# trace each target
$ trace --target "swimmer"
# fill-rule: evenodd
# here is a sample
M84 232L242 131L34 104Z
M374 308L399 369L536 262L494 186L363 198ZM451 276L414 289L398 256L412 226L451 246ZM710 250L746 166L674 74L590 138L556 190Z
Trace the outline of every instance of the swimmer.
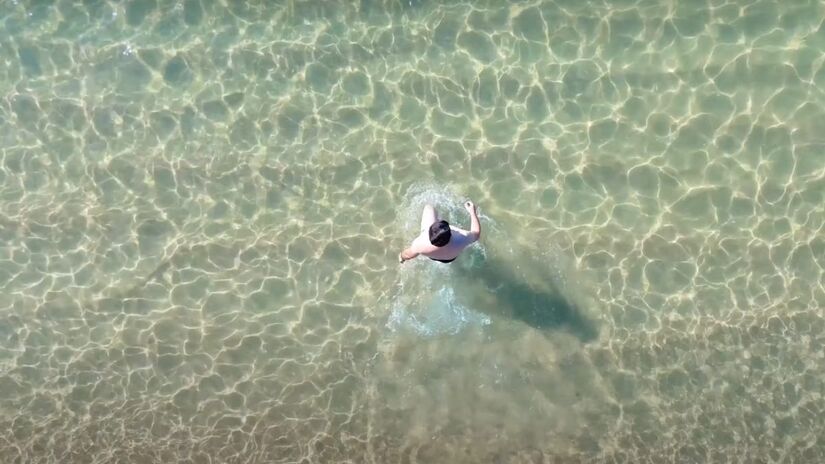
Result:
M433 206L428 204L424 208L421 221L421 232L413 241L410 247L402 251L399 255L399 262L403 263L420 255L424 255L432 260L447 263L454 261L464 248L479 240L481 232L480 225L475 206L470 200L463 205L470 215L471 223L470 232L453 226L446 221L440 219Z

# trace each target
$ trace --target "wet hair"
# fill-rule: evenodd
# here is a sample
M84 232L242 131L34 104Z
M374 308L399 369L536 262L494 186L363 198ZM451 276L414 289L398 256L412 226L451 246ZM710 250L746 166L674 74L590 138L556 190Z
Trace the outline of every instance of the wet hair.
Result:
M438 247L443 247L449 243L451 236L450 228L448 222L443 219L432 224L429 229L429 237L431 244L432 244Z

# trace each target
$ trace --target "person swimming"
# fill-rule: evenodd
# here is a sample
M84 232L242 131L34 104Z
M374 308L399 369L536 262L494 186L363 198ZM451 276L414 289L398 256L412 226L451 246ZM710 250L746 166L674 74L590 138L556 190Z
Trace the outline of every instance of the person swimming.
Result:
M446 221L440 219L434 207L428 204L424 208L421 221L421 232L413 241L409 248L404 249L399 255L399 262L403 263L420 255L424 255L432 260L447 263L453 262L466 247L480 239L481 229L475 206L470 200L463 205L470 215L471 223L470 231L452 226Z

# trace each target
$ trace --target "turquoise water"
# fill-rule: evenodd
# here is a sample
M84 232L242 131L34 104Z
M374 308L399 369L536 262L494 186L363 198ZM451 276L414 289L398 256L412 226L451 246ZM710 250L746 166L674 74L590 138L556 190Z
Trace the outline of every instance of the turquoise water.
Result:
M825 237L825 7L816 1L477 1L246 2L233 0L15 1L0 6L0 462L519 463L560 462L822 462L825 457L823 357ZM395 256L413 238L424 203L462 227L470 223L460 204L469 197L479 205L484 238L450 266L419 259L399 266Z

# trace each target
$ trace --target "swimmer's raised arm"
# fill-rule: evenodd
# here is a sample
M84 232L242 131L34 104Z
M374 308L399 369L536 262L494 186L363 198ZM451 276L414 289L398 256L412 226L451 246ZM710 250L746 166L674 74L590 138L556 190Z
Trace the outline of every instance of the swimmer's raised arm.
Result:
M473 202L467 201L464 205L466 209L470 215L471 220L470 237L475 241L480 240L481 231L480 222L477 215L476 207Z

